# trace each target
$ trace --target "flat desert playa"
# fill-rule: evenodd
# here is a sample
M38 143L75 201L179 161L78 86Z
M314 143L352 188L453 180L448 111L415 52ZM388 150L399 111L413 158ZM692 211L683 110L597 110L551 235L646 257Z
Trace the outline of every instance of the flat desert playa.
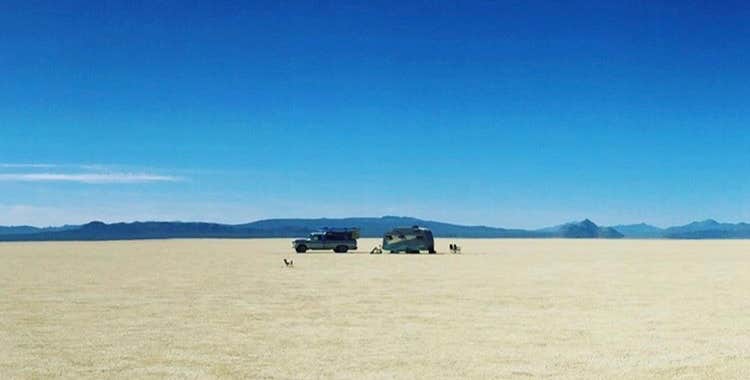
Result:
M583 378L750 378L750 241L532 240L438 239L438 250L444 252L454 240L463 247L463 255L366 255L377 239L360 239L360 252L347 254L320 253L293 254L289 239L256 240L177 240L0 244L0 378L185 378L334 379ZM294 269L285 268L282 258L294 258Z

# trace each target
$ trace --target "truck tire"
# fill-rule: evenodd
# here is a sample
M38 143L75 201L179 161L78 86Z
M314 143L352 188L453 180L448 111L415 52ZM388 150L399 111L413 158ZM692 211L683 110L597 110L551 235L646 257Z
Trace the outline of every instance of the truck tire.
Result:
M307 246L303 245L298 245L295 249L297 253L305 253L307 250Z
M435 247L429 247L429 251L428 249L429 254L436 254L436 252L434 248Z
M340 245L342 246L337 246L334 250L334 252L339 253L346 253L348 250L348 246Z

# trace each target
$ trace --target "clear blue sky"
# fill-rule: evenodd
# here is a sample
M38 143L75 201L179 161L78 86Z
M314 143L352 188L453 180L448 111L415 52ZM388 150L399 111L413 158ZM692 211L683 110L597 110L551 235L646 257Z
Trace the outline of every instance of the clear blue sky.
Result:
M45 225L88 221L181 220L240 222L269 217L289 217L406 215L461 223L516 227L540 227L587 217L601 224L641 222L668 225L708 218L730 221L750 221L750 7L740 2L681 1L465 2L322 2L318 3L146 1L3 1L0 12L0 223Z

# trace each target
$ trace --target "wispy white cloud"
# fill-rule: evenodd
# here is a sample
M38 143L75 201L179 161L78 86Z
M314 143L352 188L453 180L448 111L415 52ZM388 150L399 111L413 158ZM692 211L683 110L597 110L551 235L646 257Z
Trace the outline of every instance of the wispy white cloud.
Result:
M172 175L154 174L155 169L151 169L101 164L40 163L26 163L0 162L0 182L64 182L94 184L124 184L183 181L184 177Z
M25 168L29 169L36 168L48 168L46 169L53 168L60 166L55 164L39 163L0 163L0 168Z
M184 180L180 177L140 173L66 173L62 174L58 173L0 173L0 181L9 182L73 182L91 184L97 184L120 183L128 184L139 183L162 182L175 182Z

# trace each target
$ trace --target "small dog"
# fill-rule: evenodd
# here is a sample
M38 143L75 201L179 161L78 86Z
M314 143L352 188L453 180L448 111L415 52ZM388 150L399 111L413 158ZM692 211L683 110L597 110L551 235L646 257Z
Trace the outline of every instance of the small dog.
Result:
M293 261L292 259L288 260L285 257L283 260L287 268L291 268L294 267Z

